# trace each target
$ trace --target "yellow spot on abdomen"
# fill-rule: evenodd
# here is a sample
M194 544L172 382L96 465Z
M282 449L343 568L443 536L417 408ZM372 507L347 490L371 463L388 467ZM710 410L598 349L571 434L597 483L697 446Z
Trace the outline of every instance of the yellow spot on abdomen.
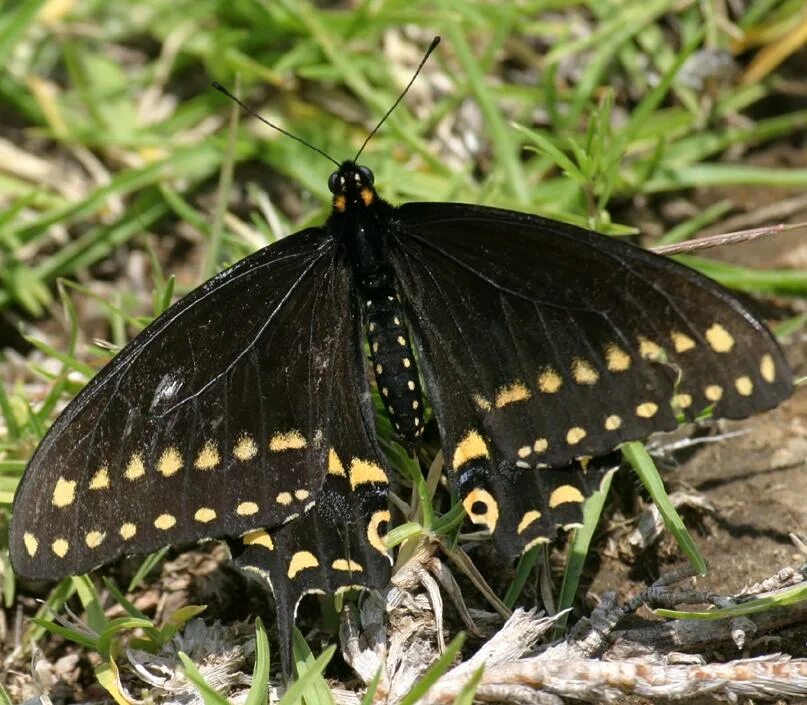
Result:
M605 351L607 367L612 372L622 372L628 370L631 364L631 359L630 355L617 345L611 343L606 346Z
M352 458L350 468L350 480L351 488L355 490L358 485L365 483L381 483L388 484L388 477L380 465L371 461Z
M34 557L38 549L39 542L34 535L26 531L23 536L23 541L27 552L30 557Z
M645 359L656 361L660 360L663 356L663 350L657 343L642 336L638 337L640 356Z
M350 572L363 572L363 567L355 561L350 559L335 559L332 564L332 568L335 570Z
M389 522L391 518L389 510L378 510L372 516L367 527L367 534L368 542L378 551L385 556L388 555L388 550L379 531L381 525Z
M52 542L51 546L52 552L62 559L66 555L69 550L69 544L67 540L63 538L58 538Z
M142 456L138 453L133 453L124 473L124 477L129 480L136 480L145 474L145 468Z
M132 538L136 535L137 529L136 524L128 522L123 524L122 524L119 530L119 534L124 540L128 540Z
M742 376L737 378L735 382L735 387L740 395L745 396L750 396L753 391L753 384L751 380L748 376Z
M714 351L720 353L725 353L730 351L734 345L734 338L719 324L715 322L705 333L707 341Z
M155 519L154 524L155 528L162 530L167 530L175 526L176 522L176 518L172 515L167 513L163 513Z
M328 473L339 476L346 476L344 468L334 448L330 448L328 455Z
M260 530L251 531L245 534L242 538L242 543L245 545L260 545L270 550L274 550L274 544L270 535L264 529L258 529Z
M106 466L102 466L93 476L90 481L89 486L89 490L96 490L107 489L110 484L108 469Z
M452 467L455 471L467 461L480 457L489 458L489 452L486 443L476 431L469 431L458 444L455 449L453 456Z
M538 381L538 387L541 392L550 394L558 391L562 385L562 379L558 373L551 368L546 368L539 374Z
M246 501L239 504L236 509L236 513L241 516L250 516L256 514L258 511L258 505L254 502Z
M211 440L207 440L203 446L194 462L194 467L199 470L210 470L215 468L220 462L221 458L216 444Z
M636 415L642 418L651 418L658 412L658 407L655 403L651 402L646 402L637 406L636 411Z
M303 570L317 567L319 563L316 557L310 551L297 551L292 557L289 563L287 574L289 579L293 579L296 574Z
M257 454L258 450L257 445L251 435L244 433L239 438L233 450L234 456L240 461L245 462L253 459Z
M106 536L106 532L91 531L86 534L85 539L86 545L90 548L96 548L101 545L104 540Z
M572 373L573 377L578 384L589 385L595 384L599 380L599 375L595 368L588 362L579 358L575 358L572 364Z
M572 427L567 433L566 440L569 445L576 445L586 437L587 433L583 428L579 427Z
M671 333L671 337L676 353L682 353L695 348L696 344L692 338L679 331L674 331Z
M550 508L554 508L565 503L580 503L585 500L579 489L571 485L562 485L555 489L550 496L548 502Z
M217 515L215 510L211 508L207 507L201 507L195 512L194 517L195 520L201 523L207 523L215 519Z
M493 533L498 522L499 514L498 504L493 496L487 490L480 488L475 488L464 498L462 503L469 517L473 523L485 525ZM476 511L474 507L476 503L481 503L484 507L484 511Z
M517 528L517 533L520 534L524 532L531 524L540 519L542 515L540 511L536 510L531 510L526 512L525 512Z
M288 450L294 450L306 447L307 441L298 430L294 430L286 432L274 434L270 440L269 447L272 452L280 452Z
M500 409L509 404L521 401L527 400L532 396L527 387L522 382L515 382L507 386L501 388L497 393L495 397L495 406Z
M716 402L721 399L723 394L723 390L721 386L717 385L709 385L704 389L704 394L707 399L712 402Z
M63 507L71 505L75 498L75 490L76 482L67 480L64 477L60 476L55 486L52 497L52 504L57 507Z
M277 495L276 500L277 503L282 505L287 506L291 504L293 500L292 495L288 492L282 492Z
M606 418L604 425L606 430L611 431L618 430L621 426L622 422L621 418L617 415L611 415Z
M166 477L172 476L182 468L183 464L182 456L176 447L170 447L164 450L157 464L157 468L160 473Z
M770 354L766 354L761 358L760 367L760 374L765 381L769 383L774 383L776 376L776 370L774 360Z

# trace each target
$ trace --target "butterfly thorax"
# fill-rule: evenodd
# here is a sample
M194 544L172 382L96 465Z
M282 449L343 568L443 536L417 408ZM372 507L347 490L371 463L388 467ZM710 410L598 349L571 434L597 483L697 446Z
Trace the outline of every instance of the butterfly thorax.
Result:
M394 208L378 196L373 186L373 172L346 161L330 178L329 186L333 194L334 209L327 226L332 234L343 246L348 259L361 305L363 321L370 348L371 362L379 393L397 434L407 448L413 449L423 430L423 406L420 382L405 316L393 270L388 260L389 230Z

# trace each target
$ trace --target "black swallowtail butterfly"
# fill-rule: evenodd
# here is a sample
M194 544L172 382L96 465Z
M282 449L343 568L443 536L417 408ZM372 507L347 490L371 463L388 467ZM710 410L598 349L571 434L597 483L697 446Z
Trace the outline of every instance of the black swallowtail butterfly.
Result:
M581 503L598 483L577 458L603 455L622 443L676 427L678 414L691 419L708 407L719 417L740 418L774 407L791 393L792 379L787 363L768 329L723 287L680 264L594 232L527 214L459 203L409 203L395 208L377 195L371 170L347 160L329 178L334 210L324 226L303 230L242 260L179 301L139 335L90 382L53 425L32 458L15 497L9 550L15 571L28 578L56 578L89 570L122 555L209 538L228 537L240 564L261 574L274 589L285 662L293 614L303 593L385 585L391 566L383 538L391 518L386 499L390 470L378 445L365 350L367 340L376 385L402 445L414 449L424 428L422 383L438 424L449 477L472 522L488 528L502 552L514 556L580 519Z

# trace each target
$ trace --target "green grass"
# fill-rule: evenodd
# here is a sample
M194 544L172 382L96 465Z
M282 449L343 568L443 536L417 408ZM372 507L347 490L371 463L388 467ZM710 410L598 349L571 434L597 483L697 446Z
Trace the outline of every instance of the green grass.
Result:
M329 209L328 162L310 149L255 125L209 86L213 79L225 84L271 119L339 159L352 157L379 116L389 107L434 33L445 39L413 91L370 143L361 160L373 168L380 193L390 200L459 200L535 212L620 235L636 231L631 223L618 221L625 204L720 188L715 204L675 224L665 241L685 240L743 205L739 186L771 189L771 201L807 185L807 169L759 166L747 155L778 141L805 138L807 111L793 108L772 115L764 106L779 95L783 81L777 73L747 85L720 71L693 88L692 69L733 46L727 23L774 44L799 16L801 0L750 2L742 17L720 18L713 4L639 0L622 3L529 0L511 8L508 3L392 1L356 3L351 12L294 1L143 0L136 7L104 0L81 3L26 2L0 12L0 96L4 105L3 137L12 151L0 176L0 312L24 325L32 345L25 376L5 365L0 407L6 433L0 439L0 514L7 524L13 492L29 455L59 409L110 356L91 341L97 330L118 349L167 305L221 267L288 232L322 221ZM462 516L456 508L443 514L432 506L436 485L425 483L399 453L394 461L412 485L418 511L392 538L402 544L437 535L452 550ZM760 271L690 256L688 262L734 288L753 294L803 297L807 292L807 271ZM94 631L81 642L115 670L112 642L134 622L107 624L87 582L69 582L52 594L48 605L57 610L76 590ZM458 115L481 125L475 135L483 150L450 158L434 135L449 132ZM560 604L571 604L594 527L588 524L580 533ZM308 698L324 699L320 673L326 659L299 659L311 687ZM505 599L514 606L533 566L527 558ZM145 281L128 273L126 260L152 264ZM12 606L15 586L3 556L5 605ZM58 627L43 613L30 638ZM397 62L393 38L408 46L406 67ZM256 681L265 682L269 657L256 666ZM671 514L668 518L683 545L690 540ZM98 679L113 688L116 675L102 670ZM84 316L89 306L94 322L91 334ZM206 692L209 703L222 695Z

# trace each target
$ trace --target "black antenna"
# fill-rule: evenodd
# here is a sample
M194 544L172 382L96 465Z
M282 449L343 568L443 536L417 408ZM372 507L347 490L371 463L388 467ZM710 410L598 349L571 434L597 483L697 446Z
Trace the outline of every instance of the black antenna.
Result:
M321 149L301 138L276 125L264 118L249 107L218 82L213 82L211 86L228 97L241 107L246 113L254 117L283 134L293 139L324 156L340 168L341 164Z
M369 141L379 129L389 116L395 109L404 97L412 85L431 54L439 44L441 40L440 36L435 36L417 68L414 74L409 82L395 102L382 118L371 132L367 136L353 161L356 162Z

